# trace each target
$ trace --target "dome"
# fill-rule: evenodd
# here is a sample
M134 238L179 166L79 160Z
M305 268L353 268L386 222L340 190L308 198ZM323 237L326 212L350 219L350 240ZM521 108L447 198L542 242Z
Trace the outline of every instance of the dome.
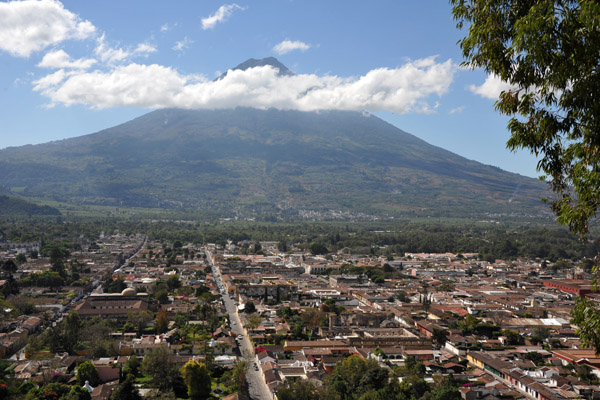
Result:
M136 291L135 289L131 288L125 288L121 293L122 296L135 296L137 292Z

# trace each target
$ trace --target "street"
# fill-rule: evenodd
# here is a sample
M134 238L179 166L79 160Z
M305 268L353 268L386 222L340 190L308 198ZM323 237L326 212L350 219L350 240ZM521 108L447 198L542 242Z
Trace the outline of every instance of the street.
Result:
M224 287L220 270L217 267L212 261L212 257L209 251L205 249L205 254L210 265L216 282L218 286L229 317L232 331L237 335L241 335L242 339L237 341L240 345L240 352L243 358L247 361L248 365L246 376L246 380L248 384L250 398L254 400L271 400L273 397L267 385L262 376L261 372L254 369L254 364L258 365L257 360L254 354L254 350L249 339L244 330L240 320L235 302L229 296Z

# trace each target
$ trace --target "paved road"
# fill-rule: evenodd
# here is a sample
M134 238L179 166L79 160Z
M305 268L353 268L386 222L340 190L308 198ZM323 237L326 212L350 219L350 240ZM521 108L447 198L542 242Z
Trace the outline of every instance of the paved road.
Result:
M248 369L246 374L246 378L249 388L249 394L251 399L256 400L272 400L273 397L260 371L255 370L254 365L258 365L257 360L254 354L254 350L248 337L244 331L237 311L237 307L235 303L225 291L220 270L212 261L212 256L209 251L205 249L205 253L220 291L230 320L232 331L237 335L242 335L242 339L237 342L241 344L240 349L242 356L248 363Z

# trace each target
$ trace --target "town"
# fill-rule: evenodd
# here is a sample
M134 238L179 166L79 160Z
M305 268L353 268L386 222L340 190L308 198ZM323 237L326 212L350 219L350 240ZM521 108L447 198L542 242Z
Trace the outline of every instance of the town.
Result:
M184 374L200 364L207 377L204 398L292 399L302 387L315 393L329 389L341 370L378 371L399 392L417 399L429 393L435 398L555 400L599 397L600 359L593 348L583 348L570 315L579 295L596 303L600 298L591 285L591 263L524 259L485 261L475 253L407 253L400 255L353 254L348 251L326 252L316 246L304 251L282 242L244 241L202 245L149 239L144 233L101 235L93 241L80 238L71 251L34 242L0 242L2 309L0 347L4 380L0 390L34 398L50 398L43 393L93 399L125 398L126 392L136 391L145 398L191 397Z

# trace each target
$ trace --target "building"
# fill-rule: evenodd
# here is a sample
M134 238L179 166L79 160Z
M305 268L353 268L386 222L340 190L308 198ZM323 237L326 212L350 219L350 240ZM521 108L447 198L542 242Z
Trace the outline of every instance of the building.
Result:
M141 312L149 309L149 301L146 293L137 294L134 289L128 288L119 293L101 294L92 294L81 303L75 307L80 317L86 319L95 317L108 318L122 320L126 320L129 312Z

